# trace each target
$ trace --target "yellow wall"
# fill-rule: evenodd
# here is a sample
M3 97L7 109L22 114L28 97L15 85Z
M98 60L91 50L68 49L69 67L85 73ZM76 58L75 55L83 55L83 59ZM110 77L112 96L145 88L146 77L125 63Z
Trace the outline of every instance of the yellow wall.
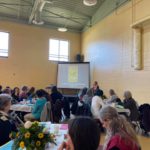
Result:
M62 33L55 30L46 29L37 27L29 26L21 24L0 21L0 31L6 31L10 32L9 53L9 57L7 58L0 58L0 84L4 86L12 86L10 87L26 85L30 86L34 86L38 88L43 88L50 84L55 84L56 82L57 70L57 63L49 61L48 60L49 38L57 38L66 39L70 41L70 60L74 62L75 55L80 52L81 48L80 41L80 34L76 33L66 32L67 33Z
M123 90L131 90L133 96L139 103L150 102L150 26L145 27L143 30L142 42L143 44L143 70L138 71L134 70L132 63L133 62L132 53L132 43L133 45L132 39L133 33L130 25L134 22L147 16L150 15L150 10L149 8L150 4L150 0L134 0L134 7L132 10L132 3L130 2L123 6L107 17L82 34L82 52L85 56L85 60L91 62L91 84L95 80L97 80L107 96L108 96L108 90L111 88L115 89L116 93L123 99Z

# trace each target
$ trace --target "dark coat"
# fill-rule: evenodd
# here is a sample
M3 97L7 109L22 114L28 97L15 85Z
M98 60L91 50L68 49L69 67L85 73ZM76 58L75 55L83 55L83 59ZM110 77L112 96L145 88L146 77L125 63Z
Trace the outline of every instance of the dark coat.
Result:
M0 113L0 146L1 146L11 140L9 137L10 133L13 131L17 131L16 128L16 127L12 122L9 117L1 112Z
M139 114L136 102L133 98L129 98L131 99L125 99L123 103L124 108L131 110L130 111L130 120L133 121L137 121L139 118Z
M139 107L140 115L140 122L141 128L142 128L147 132L149 132L150 130L150 105L148 104L144 104Z
M62 100L63 96L59 91L57 92L51 93L51 95L50 95L52 100L52 104L55 104L56 102L56 100L59 100L57 99Z

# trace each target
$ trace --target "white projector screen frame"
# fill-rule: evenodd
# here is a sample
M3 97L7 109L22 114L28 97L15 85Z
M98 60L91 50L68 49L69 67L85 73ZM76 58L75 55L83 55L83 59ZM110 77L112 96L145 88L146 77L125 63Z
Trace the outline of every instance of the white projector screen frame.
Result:
M85 87L89 88L90 86L90 63L88 62L78 63L80 62L62 62L64 63L60 63L58 64L57 81L57 86L58 88L73 89L81 89Z

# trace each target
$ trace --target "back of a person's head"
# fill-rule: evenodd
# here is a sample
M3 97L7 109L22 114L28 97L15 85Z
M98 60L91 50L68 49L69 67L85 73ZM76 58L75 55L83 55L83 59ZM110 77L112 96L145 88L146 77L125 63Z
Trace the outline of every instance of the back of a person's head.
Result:
M125 99L129 99L132 98L132 95L130 91L125 91L124 94Z
M112 89L109 90L110 95L115 95L115 91Z
M8 94L0 94L0 110L4 110L4 109L7 105L12 99L12 97Z
M89 88L86 93L86 94L88 97L92 97L93 95L93 90L90 88Z
M51 93L55 93L58 92L57 87L58 86L53 86L51 90L53 92Z
M86 117L79 117L70 121L69 126L69 134L73 143L74 147L74 150L97 150L98 146L99 146L100 138L100 130L97 124L93 119Z
M87 91L87 87L85 87L82 89L81 96L84 96L85 95Z
M39 97L40 98L45 96L45 93L43 89L39 89L41 90L37 90L36 93L37 97Z
M94 95L97 96L98 96L102 97L103 95L103 91L99 89L97 89Z

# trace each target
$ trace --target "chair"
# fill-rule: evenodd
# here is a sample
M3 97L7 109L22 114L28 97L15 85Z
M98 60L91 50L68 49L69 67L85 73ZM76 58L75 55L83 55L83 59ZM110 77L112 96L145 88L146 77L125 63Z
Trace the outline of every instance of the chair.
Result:
M40 118L41 123L42 122L45 122L49 121L53 122L53 116L51 104L50 102L46 102L46 103L43 108Z
M53 115L53 120L54 122L59 123L62 117L62 112L63 104L62 100L58 99L57 99L55 103L54 105L53 103L53 109L52 107Z

